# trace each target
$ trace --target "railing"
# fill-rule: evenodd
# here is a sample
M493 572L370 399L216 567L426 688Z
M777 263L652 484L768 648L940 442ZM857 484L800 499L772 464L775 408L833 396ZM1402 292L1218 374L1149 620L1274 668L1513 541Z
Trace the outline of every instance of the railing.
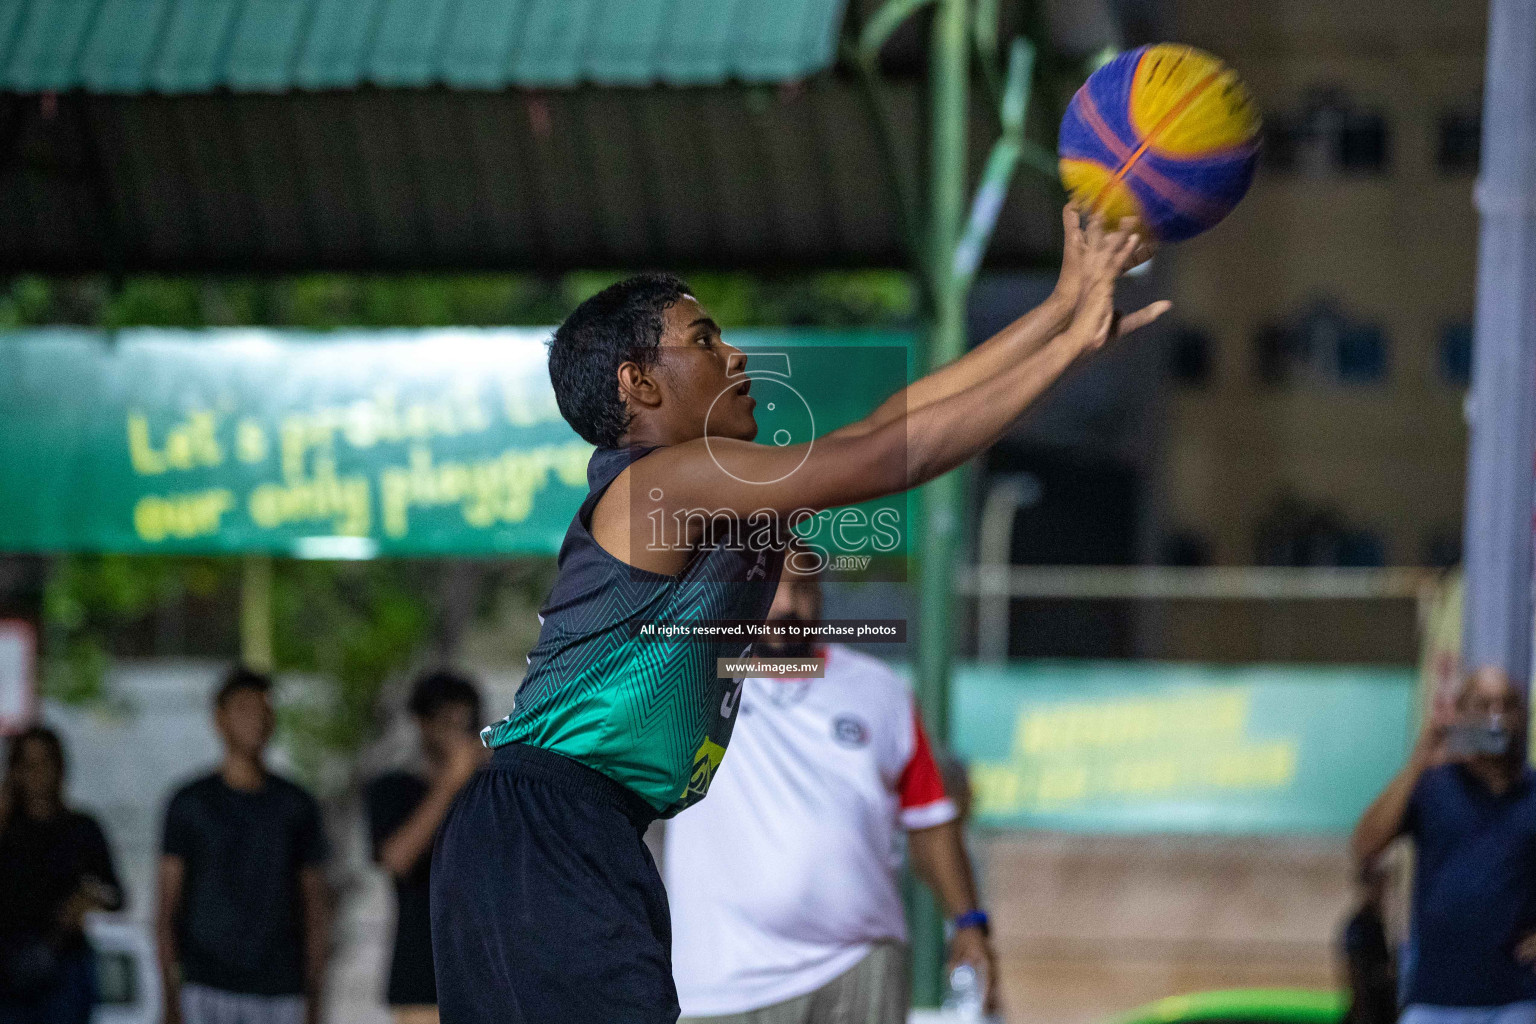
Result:
M1403 600L1416 602L1422 622L1442 575L1435 570L1413 567L1363 568L1063 566L1015 566L984 564L957 573L956 594L978 599L978 657L984 661L1005 660L1008 651L1009 601L1016 599L1210 601L1272 601Z

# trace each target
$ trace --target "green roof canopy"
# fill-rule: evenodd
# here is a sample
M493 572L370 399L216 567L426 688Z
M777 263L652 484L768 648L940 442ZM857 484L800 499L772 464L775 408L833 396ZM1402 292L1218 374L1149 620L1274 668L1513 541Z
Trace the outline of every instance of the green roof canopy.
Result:
M5 0L0 3L0 91L31 93L79 89L104 94L243 92L444 86L463 89L556 88L588 83L603 85L688 85L793 80L824 70L833 60L844 0Z

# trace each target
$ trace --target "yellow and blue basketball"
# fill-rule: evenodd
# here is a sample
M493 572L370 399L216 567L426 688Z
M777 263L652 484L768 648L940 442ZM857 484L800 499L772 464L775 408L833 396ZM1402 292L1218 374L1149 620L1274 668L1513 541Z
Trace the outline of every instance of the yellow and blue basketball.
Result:
M1062 183L1084 209L1102 214L1111 225L1126 216L1136 217L1146 231L1166 242L1185 240L1214 226L1233 209L1249 188L1258 154L1260 118L1250 95L1236 73L1215 56L1185 45L1156 44L1127 51L1094 72L1074 96L1061 124L1058 152Z

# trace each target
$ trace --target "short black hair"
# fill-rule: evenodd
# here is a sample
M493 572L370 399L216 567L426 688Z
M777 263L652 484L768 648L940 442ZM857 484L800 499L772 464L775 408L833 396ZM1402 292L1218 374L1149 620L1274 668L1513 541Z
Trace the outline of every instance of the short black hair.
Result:
M450 670L434 670L421 675L413 685L407 706L410 713L421 718L431 717L445 706L457 704L470 707L472 722L480 723L482 715L482 700L478 687L471 679Z
M557 329L549 345L549 373L561 414L583 439L599 447L616 447L632 419L619 394L615 373L621 364L631 361L645 369L654 364L664 327L664 311L692 292L686 283L672 274L647 273L613 284L580 304Z
M271 694L272 681L267 675L243 666L237 666L228 673L214 693L213 703L214 709L221 709L237 692L250 691L265 695Z

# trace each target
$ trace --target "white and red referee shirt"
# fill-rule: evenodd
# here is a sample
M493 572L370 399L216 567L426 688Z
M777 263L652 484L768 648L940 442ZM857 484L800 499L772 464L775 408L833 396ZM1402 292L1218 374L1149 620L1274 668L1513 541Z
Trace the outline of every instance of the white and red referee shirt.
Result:
M664 864L673 928L673 968L684 1017L744 1013L809 993L856 965L878 940L906 941L906 928L899 888L904 830L938 826L956 818L906 682L877 658L835 644L819 654L826 658L825 679L748 678L743 684L740 711L729 748L706 797L667 825Z

